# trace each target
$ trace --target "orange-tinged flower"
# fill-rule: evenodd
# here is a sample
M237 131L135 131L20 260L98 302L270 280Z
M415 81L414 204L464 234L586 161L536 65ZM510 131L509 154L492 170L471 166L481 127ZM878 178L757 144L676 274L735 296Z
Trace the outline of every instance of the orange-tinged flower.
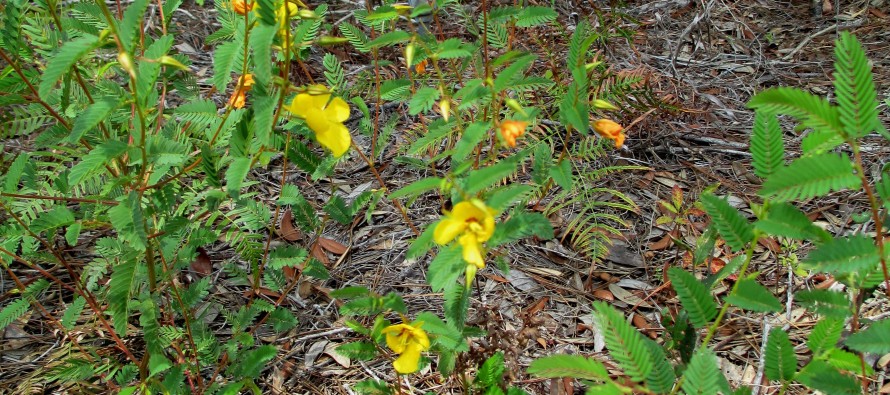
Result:
M506 120L500 123L500 133L509 147L514 148L516 147L516 139L524 134L528 123L522 121Z
M623 128L620 124L608 119L599 119L593 123L594 130L602 137L614 140L616 148L620 148L624 144L625 136L623 132Z
M235 90L229 100L228 105L234 108L238 108L239 109L244 107L246 100L246 94L252 87L254 83L254 79L252 74L247 74L240 77L239 78L236 85Z
M481 201L477 199L472 200L460 202L454 206L452 212L445 212L445 218L441 220L434 230L433 238L436 243L442 245L446 244L458 237L458 243L462 246L462 258L475 269L482 269L485 265L482 243L486 242L492 235L495 229L495 217L496 211L488 207Z
M330 91L324 85L314 85L309 87L306 92L298 94L293 100L289 106L285 107L288 111L303 119L308 127L313 130L319 143L330 150L335 157L340 157L348 150L351 144L351 137L347 128L343 124L349 117L350 110L349 105L341 98L335 96L332 100Z
M233 0L232 2L233 8L236 13L240 15L245 15L252 10L254 4L254 0Z
M430 341L426 332L421 327L424 322L417 322L413 324L406 323L391 325L383 329L382 333L386 335L386 342L388 347L400 356L393 363L395 370L401 374L408 374L416 372L419 368L420 357L422 352L430 349Z

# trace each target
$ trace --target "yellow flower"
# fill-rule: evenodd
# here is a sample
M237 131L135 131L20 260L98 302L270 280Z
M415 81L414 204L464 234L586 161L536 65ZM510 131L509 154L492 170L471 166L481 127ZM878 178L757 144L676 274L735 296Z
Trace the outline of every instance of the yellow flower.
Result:
M623 132L623 128L620 124L608 119L599 119L593 123L593 127L596 132L603 137L614 140L616 148L620 148L624 144L625 136Z
M237 82L235 90L229 100L227 105L239 109L244 107L246 100L246 94L252 87L254 80L252 74L247 74L240 77Z
M240 15L244 15L251 11L254 5L253 0L233 0L232 2L233 8L236 13Z
M477 199L457 203L451 212L446 212L446 217L435 228L433 238L436 243L442 245L447 244L458 236L458 242L463 248L462 256L465 261L474 266L474 269L481 269L485 267L482 244L488 240L494 232L496 211L488 207L481 201Z
M527 123L522 121L506 120L500 123L500 132L506 143L509 147L514 148L516 147L516 139L524 134Z
M421 352L428 350L430 347L430 341L428 336L425 331L421 328L423 322L417 322L412 325L406 323L391 325L383 329L382 333L386 335L386 342L388 347L400 356L393 363L395 370L401 374L408 374L416 372L419 368Z
M308 127L313 130L319 143L331 151L335 157L340 157L348 150L351 144L351 137L344 123L349 117L350 110L347 103L342 99L338 97L331 98L331 92L322 85L313 85L308 88L306 92L298 94L293 100L289 106L285 107L288 111L303 119Z
M289 26L290 19L298 15L299 11L297 4L293 3L289 0L285 0L282 4L276 11L276 19L279 25L278 29L278 33L282 38L286 36L286 31Z

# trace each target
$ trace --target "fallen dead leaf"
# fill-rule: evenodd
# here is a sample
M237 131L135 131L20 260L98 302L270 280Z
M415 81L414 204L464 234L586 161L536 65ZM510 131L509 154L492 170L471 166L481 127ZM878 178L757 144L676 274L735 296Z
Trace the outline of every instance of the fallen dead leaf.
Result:
M604 289L600 289L593 291L593 296L599 299L609 301L614 301L615 299L613 293L608 290Z
M543 297L534 304L527 309L526 312L529 315L533 315L538 312L542 310L545 307L547 302L549 301L549 297Z
M632 319L633 325L642 331L651 338L657 338L657 334L653 331L652 332L652 327L648 320L642 315L638 313L634 313Z
M662 250L668 248L672 244L673 240L672 233L676 233L673 230L672 232L664 235L660 240L650 243L648 247L649 250L654 251Z
M212 263L210 258L207 252L204 248L200 247L197 250L198 255L192 262L190 265L191 269L200 277L206 277L212 273Z
M348 247L332 239L320 237L318 241L318 245L330 252L336 255L342 255L348 251Z
M326 347L330 342L327 340L322 340L316 342L312 344L306 352L304 358L304 367L307 369L311 368L315 363L317 358L325 351Z
M344 367L348 369L351 365L351 362L349 358L342 355L336 352L336 348L341 344L330 342L325 347L324 353L334 359L335 362Z
M624 289L620 287L615 284L609 284L609 289L614 295L617 299L622 301L632 306L637 306L645 308L652 308L652 306L641 298L637 296L631 292Z
M302 239L302 235L300 231L293 224L292 211L288 208L283 214L281 218L279 226L277 232L280 236L286 240L291 241L297 241Z
M311 256L318 260L325 266L330 266L330 260L324 251L324 250L320 245L320 238L319 242L314 245L311 250Z

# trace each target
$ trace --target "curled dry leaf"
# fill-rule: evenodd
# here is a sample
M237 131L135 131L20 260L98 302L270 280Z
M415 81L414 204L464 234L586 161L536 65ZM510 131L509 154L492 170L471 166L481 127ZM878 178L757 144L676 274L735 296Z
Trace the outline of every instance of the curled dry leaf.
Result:
M207 252L204 248L200 247L196 249L198 254L196 257L190 264L191 269L200 277L206 277L212 273L212 263L210 258Z
M281 237L288 241L297 241L303 238L301 233L293 224L292 210L288 208L283 214L281 218L277 232Z
M320 243L323 238L320 238L318 243L313 246L311 250L311 256L319 261L326 266L330 266L331 262L324 250L320 245Z

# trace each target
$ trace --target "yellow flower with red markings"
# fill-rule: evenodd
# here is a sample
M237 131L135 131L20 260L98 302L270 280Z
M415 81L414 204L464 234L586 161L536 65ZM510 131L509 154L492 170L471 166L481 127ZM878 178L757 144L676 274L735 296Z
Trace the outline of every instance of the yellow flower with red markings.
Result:
M228 105L234 108L243 108L246 102L246 93L251 90L252 86L254 83L254 79L252 74L247 74L240 77L237 81L235 90L229 100Z
M347 152L351 144L351 137L347 128L343 123L349 118L350 110L349 106L342 98L336 97L331 98L331 91L323 85L311 85L304 93L299 93L285 109L304 120L306 124L315 134L317 141L323 146L331 151L335 157L339 157Z
M475 273L475 269L481 269L485 266L483 249L482 244L490 239L495 229L495 217L496 211L486 206L484 202L477 199L457 203L450 212L446 211L444 219L440 221L434 230L433 240L440 245L446 244L457 238L459 243L462 247L462 257L468 264L472 265Z
M506 120L500 123L500 133L507 145L512 148L516 148L516 139L524 134L528 123L522 121Z
M413 373L419 370L419 366L421 353L430 348L430 341L426 332L421 327L424 322L417 322L413 324L406 323L391 325L383 329L382 333L386 335L386 342L388 347L400 356L393 363L395 370L401 374L408 374Z
M625 136L623 132L623 128L620 124L608 119L599 119L593 123L594 130L601 136L608 139L614 140L616 148L619 148L624 145Z

